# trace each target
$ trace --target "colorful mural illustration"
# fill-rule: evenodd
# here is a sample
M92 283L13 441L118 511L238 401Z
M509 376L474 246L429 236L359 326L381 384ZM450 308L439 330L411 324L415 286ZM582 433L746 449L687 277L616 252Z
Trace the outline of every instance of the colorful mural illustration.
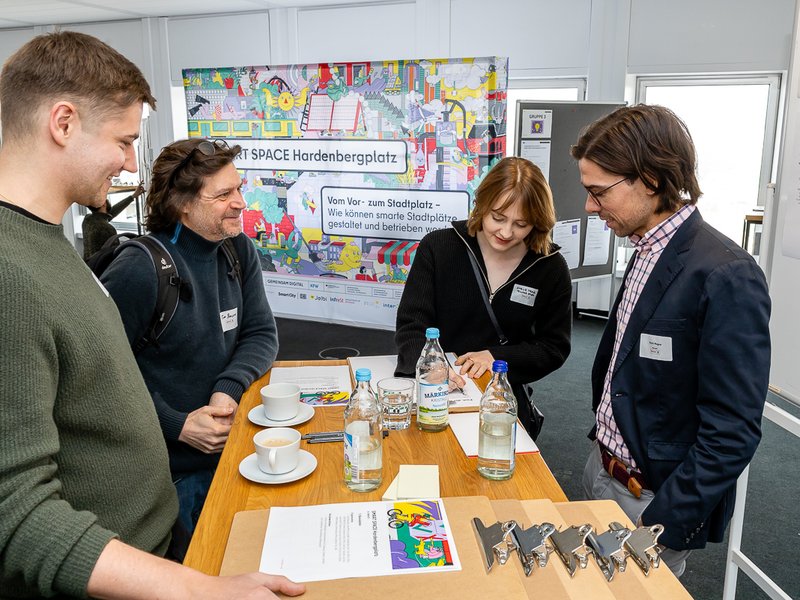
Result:
M222 137L243 147L237 166L242 173L247 208L243 216L244 230L260 254L262 270L280 277L282 287L289 277L316 278L323 282L354 283L356 287L337 292L353 307L378 305L392 317L399 295L385 291L405 281L420 239L428 232L446 226L452 220L467 218L472 202L472 193L491 165L505 155L507 58L486 58L330 63L301 65L190 69L183 71L189 133L193 137ZM303 303L313 303L309 293L297 289L283 300L285 310L303 312ZM352 294L362 286L384 288L382 292ZM313 288L317 301L327 292L325 286ZM276 294L269 303L282 301Z
M438 502L434 500L414 502L397 502L387 513L389 517L390 543L393 570L448 566L454 565L449 544L449 538Z

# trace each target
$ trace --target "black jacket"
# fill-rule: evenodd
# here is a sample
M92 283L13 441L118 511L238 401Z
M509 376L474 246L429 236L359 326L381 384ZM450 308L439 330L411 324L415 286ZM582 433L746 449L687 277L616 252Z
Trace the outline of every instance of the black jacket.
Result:
M460 355L472 351L489 350L496 360L506 360L509 365L509 379L517 394L521 384L537 380L556 370L564 363L570 352L572 286L566 260L557 252L545 256L529 251L507 282L498 288L490 301L501 328L509 340L508 344L500 345L498 336L489 316L467 253L474 253L484 274L486 269L476 238L468 234L465 221L452 222L452 227L427 234L420 243L398 308L395 339L398 349L397 375L414 376L416 364L425 342L425 328L439 327L443 350ZM516 285L537 290L531 306L510 299Z

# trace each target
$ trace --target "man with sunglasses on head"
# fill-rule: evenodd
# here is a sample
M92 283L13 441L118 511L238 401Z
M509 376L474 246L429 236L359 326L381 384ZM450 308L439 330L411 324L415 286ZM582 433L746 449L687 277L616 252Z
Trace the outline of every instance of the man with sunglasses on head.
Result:
M167 249L177 271L180 300L167 327L155 341L136 345L146 334L155 309L159 287L157 271L161 268L142 247L132 243L124 246L100 278L118 305L129 341L136 351L136 358L153 399L169 452L170 467L180 503L179 523L188 535L192 535L243 392L270 368L279 348L275 322L266 298L257 251L242 230L241 213L246 207L241 191L242 181L233 163L241 147L230 147L222 140L191 139L175 142L164 148L153 165L152 181L146 200L145 225L154 239Z
M764 274L746 251L704 222L695 205L701 194L695 175L695 148L685 124L670 110L657 106L638 105L619 109L584 129L571 153L577 159L582 183L587 191L586 210L604 220L617 236L628 238L635 249L597 351L592 373L592 399L597 421L589 437L595 441L583 475L583 487L589 499L615 499L634 523L647 526L663 524L661 558L678 577L683 573L689 551L722 540L733 510L736 480L751 459L761 438L760 420L767 392L770 357L769 315L770 301Z
M156 105L147 82L138 67L101 41L81 33L65 31L35 37L8 59L0 73L0 118L3 139L0 148L0 446L0 594L1 598L80 597L141 599L164 598L276 598L270 589L296 595L305 589L282 578L258 573L235 577L212 577L163 559L179 504L169 476L167 452L153 405L130 348L116 306L64 235L61 219L74 203L95 206L103 205L112 180L122 170L137 171L133 145L139 134L143 104Z

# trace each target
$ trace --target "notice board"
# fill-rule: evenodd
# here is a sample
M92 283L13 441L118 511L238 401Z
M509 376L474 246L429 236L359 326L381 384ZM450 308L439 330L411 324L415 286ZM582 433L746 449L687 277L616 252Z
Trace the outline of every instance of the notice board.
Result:
M600 103L551 101L545 102L520 100L517 104L516 145L515 154L529 159L540 167L548 181L553 193L557 219L562 226L567 225L577 238L576 252L571 261L562 243L562 252L570 265L570 273L573 281L612 274L613 270L615 236L599 219L590 219L585 210L586 190L581 186L577 162L570 154L570 147L576 142L581 131L591 123L623 105L618 103ZM587 252L587 231L591 241L604 241L605 248L594 247L593 251Z

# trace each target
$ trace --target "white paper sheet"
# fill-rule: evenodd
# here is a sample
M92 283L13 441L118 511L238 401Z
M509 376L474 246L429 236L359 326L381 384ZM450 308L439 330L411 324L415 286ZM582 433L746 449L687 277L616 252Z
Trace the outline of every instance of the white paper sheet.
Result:
M346 404L352 389L349 367L345 365L338 366L312 366L290 367L274 367L271 372L270 383L295 383L301 387L301 400L308 404L316 406L329 406Z
M580 230L581 224L580 219L572 219L557 222L553 230L553 242L561 247L560 252L566 261L570 269L574 269L579 266L580 258Z
M521 147L520 156L530 161L540 168L546 180L549 182L549 176L551 160L551 140L521 140Z
M611 232L606 223L596 215L589 215L587 218L587 228L584 249L584 257L583 266L598 265L604 265L608 262L609 250L609 244Z
M479 413L462 413L449 415L449 425L466 455L470 457L476 457L478 453L479 421ZM540 451L535 443L531 438L523 426L518 421L516 432L516 437L515 454L534 453Z
M366 356L350 357L347 359L354 378L356 369L367 368L371 370L372 378L372 387L377 392L377 383L382 379L393 377L397 361L397 355L378 355L374 356Z
M270 574L283 575L297 582L415 573L423 573L462 570L443 504L440 499L426 500L350 503L297 507L271 507L259 571Z

